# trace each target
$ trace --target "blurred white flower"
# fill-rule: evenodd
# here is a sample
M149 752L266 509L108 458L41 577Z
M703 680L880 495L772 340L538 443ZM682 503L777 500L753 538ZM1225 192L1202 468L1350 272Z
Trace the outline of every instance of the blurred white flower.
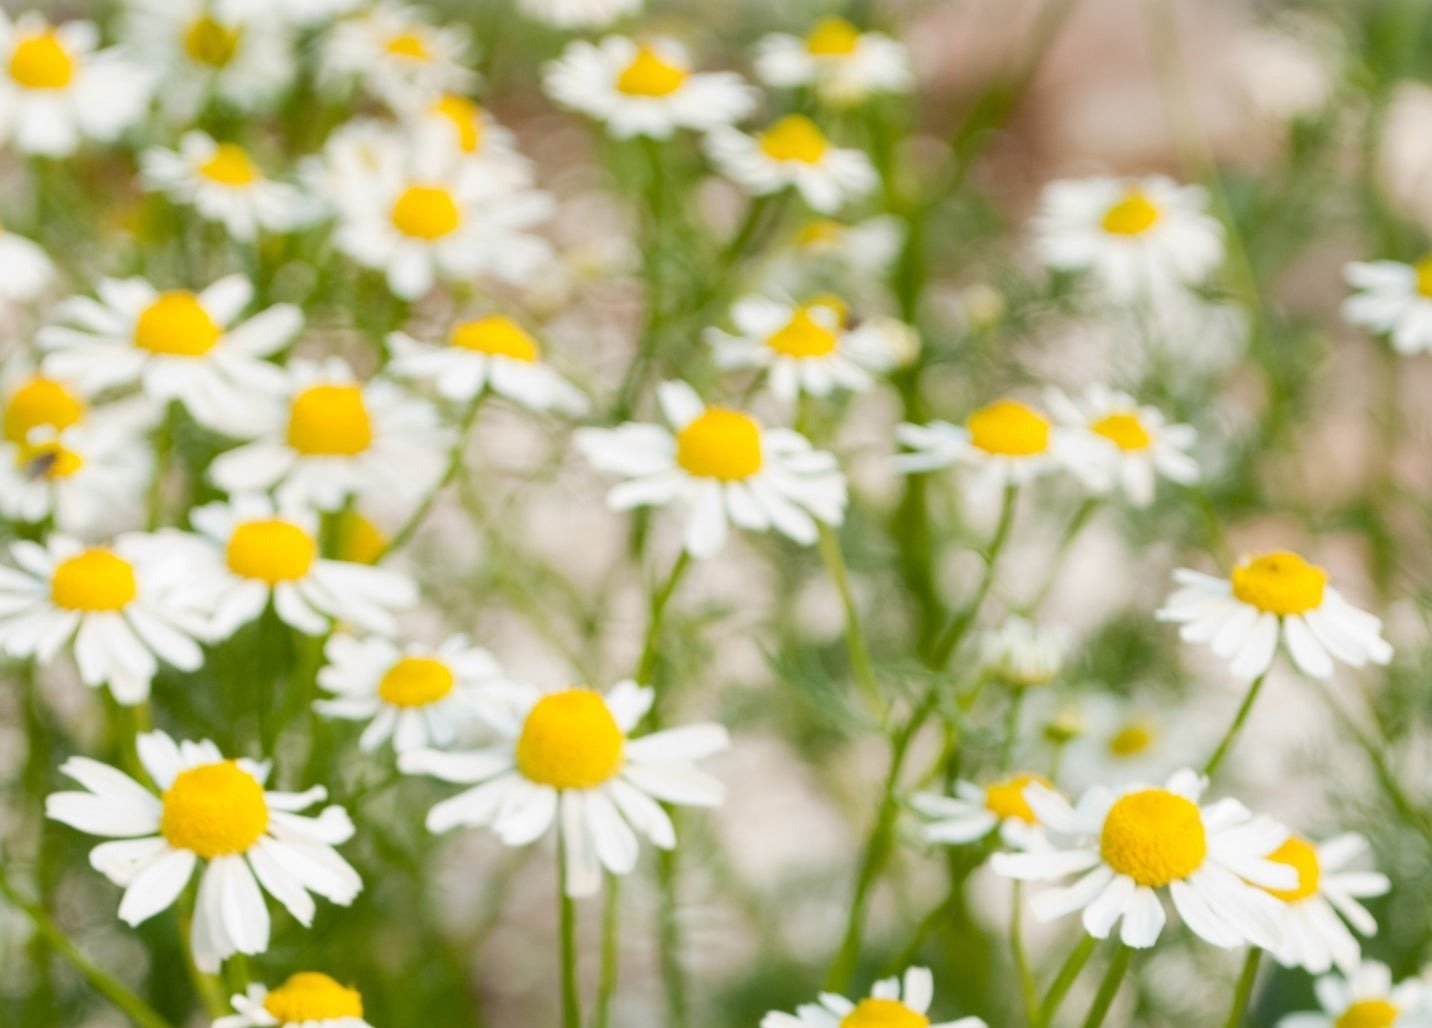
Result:
M1344 269L1345 280L1356 292L1345 300L1342 309L1343 317L1351 323L1379 334L1385 334L1399 353L1410 355L1432 350L1432 255L1411 264L1387 260L1349 263Z
M1199 479L1199 466L1187 453L1198 438L1192 426L1166 423L1163 413L1152 407L1138 405L1130 395L1095 384L1074 399L1057 390L1050 390L1046 399L1050 412L1065 426L1087 432L1096 441L1098 457L1083 466L1089 485L1102 492L1119 490L1136 506L1147 506L1153 501L1158 477L1189 485Z
M466 33L457 26L435 26L414 7L382 0L374 6L337 22L325 36L321 58L322 79L333 86L356 86L400 113L431 101L441 93L466 93L477 85L477 75L464 64L470 47Z
M590 29L604 27L621 17L638 11L642 5L642 0L520 0L518 8L522 13L534 19L563 29Z
M1393 90L1382 120L1382 132L1378 145L1376 169L1379 181L1397 210L1420 224L1424 230L1432 227L1432 86L1410 79L1398 83Z
M56 277L54 263L40 245L29 239L0 228L0 299L23 302L35 299L51 285Z
M832 15L820 19L805 37L779 33L768 35L757 44L755 63L758 76L770 86L785 87L814 86L822 100L833 105L854 104L873 93L909 91L915 85L909 53L902 44L882 33L861 31L844 18Z
M1039 847L1043 842L1043 832L1036 815L1024 796L1024 789L1035 782L1053 788L1044 776L1030 772L1023 772L981 785L965 780L956 781L954 796L925 792L914 794L910 799L911 807L928 821L923 828L924 837L934 844L961 845L981 840L997 830L1003 843L1012 848L1025 850Z
M1072 645L1069 632L1061 626L1042 626L1016 615L1007 619L996 629L985 631L980 638L980 659L984 669L1005 684L1021 688L1048 684L1059 675Z
M1357 969L1361 955L1360 943L1344 923L1344 919L1365 936L1376 935L1377 923L1359 900L1387 894L1392 886L1387 877L1374 871L1349 870L1346 866L1367 851L1367 842L1362 836L1348 832L1317 844L1292 834L1265 859L1290 866L1298 873L1297 885L1287 890L1274 890L1274 895L1284 902L1285 925L1282 948L1274 955L1286 966L1303 968L1317 975L1335 966L1348 975Z
M752 136L728 126L712 130L706 140L708 151L722 172L750 194L761 196L774 193L793 186L811 208L822 213L833 213L846 203L864 197L877 185L878 175L864 152L835 146L813 120L799 113L785 116Z
M1318 114L1329 101L1335 85L1335 62L1328 53L1328 40L1309 38L1311 32L1298 34L1291 30L1260 28L1242 32L1234 40L1228 52L1231 79L1240 101L1269 121L1286 122Z
M1323 1013L1293 1013L1280 1019L1277 1028L1428 1028L1432 1025L1432 992L1425 981L1415 977L1395 985L1387 965L1372 961L1364 961L1349 972L1321 977L1314 983L1316 996Z

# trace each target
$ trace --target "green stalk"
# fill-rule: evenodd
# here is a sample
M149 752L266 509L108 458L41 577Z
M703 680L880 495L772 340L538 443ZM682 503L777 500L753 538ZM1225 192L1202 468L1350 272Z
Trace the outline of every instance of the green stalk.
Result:
M689 1024L686 975L681 957L682 945L679 923L677 919L677 854L675 850L663 850L658 853L658 879L660 903L658 936L661 972L666 1000L666 1028L688 1028Z
M1223 1028L1241 1028L1244 1018L1258 974L1263 950L1251 946L1241 972L1228 1017Z
M578 982L575 909L573 901L566 890L567 866L566 842L559 827L557 883L560 944L562 1019L563 1028L581 1028L580 997Z
M1083 1028L1099 1028L1104 1022L1127 972L1134 951L1131 947L1119 944L1109 964L1088 1014L1083 1023Z
M1018 486L1011 484L1005 487L1003 502L997 526L985 554L986 568L975 594L961 612L955 616L935 644L929 663L933 669L940 670L948 665L974 623L994 581L997 561L1007 542L1013 522L1018 492Z
M479 412L487 393L485 389L471 401L463 417L446 466L440 478L422 499L413 512L388 541L374 563L379 562L403 547L422 524L445 488L453 482L461 468L467 445Z
M594 1028L609 1028L611 1003L617 989L619 964L619 950L618 931L620 915L620 891L621 877L608 874L606 881L606 890L603 914L601 953L601 971Z
M1211 778L1226 756L1241 730L1260 692L1268 673L1266 670L1250 684L1232 722L1215 750L1203 768L1203 776Z
M845 616L845 634L850 663L856 680L864 691L875 709L880 710L883 706L879 685L870 660L868 648L848 570L836 532L828 526L820 525L819 550L841 599Z
M668 576L662 585L653 591L649 603L649 621L635 675L635 682L644 685L649 684L659 658L660 634L669 602L691 561L690 555L684 548L674 563Z
M1023 903L1022 882L1016 880L1012 884L1012 893L1009 932L1009 942L1013 961L1020 984L1026 1020L1030 1028L1038 1028L1040 1014L1035 981L1024 942L1022 928Z
M1078 942L1058 971L1040 1006L1038 1025L1042 1028L1046 1028L1051 1024L1064 999L1095 950L1098 941L1092 936L1083 934Z

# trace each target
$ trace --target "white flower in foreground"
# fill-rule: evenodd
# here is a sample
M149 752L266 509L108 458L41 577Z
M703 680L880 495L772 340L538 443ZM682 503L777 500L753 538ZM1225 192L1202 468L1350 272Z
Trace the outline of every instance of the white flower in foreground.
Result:
M1379 618L1352 605L1331 585L1324 570L1290 551L1275 551L1241 558L1229 581L1187 569L1177 569L1173 575L1179 586L1156 616L1179 625L1181 638L1190 643L1208 643L1216 655L1229 661L1233 675L1250 681L1269 670L1281 637L1294 663L1306 674L1322 679L1332 675L1335 659L1352 667L1389 663L1393 649L1382 636Z
M10 552L17 568L0 568L0 649L16 658L34 657L42 665L50 662L69 643L82 680L91 687L107 686L118 703L131 705L145 701L161 660L182 671L195 671L205 660L198 640L207 639L207 624L201 613L176 597L187 570L176 554L167 551L157 537L138 533L119 536L112 544L87 547L67 537L52 533L43 545L23 540L11 543Z
M142 116L151 84L145 72L110 50L96 51L100 33L91 21L71 21L52 26L42 14L31 10L14 20L0 10L0 141L8 141L24 152L62 158L74 152L84 138L109 141Z
M669 39L639 41L614 35L599 42L575 41L545 69L545 90L559 103L602 121L615 138L642 136L666 138L679 128L703 131L729 125L747 115L755 107L756 91L733 72L695 72L683 47Z
M232 996L231 1004L238 1013L218 1018L211 1028L373 1028L363 1017L363 1000L358 990L343 985L328 975L317 972L299 972L289 977L280 987L271 990L260 984L251 984L244 994Z
M51 285L55 278L54 263L40 245L29 239L0 228L0 299L18 302L34 300Z
M1005 684L1019 688L1044 685L1054 680L1067 659L1071 644L1069 632L1061 627L1042 626L1021 617L1014 616L1007 619L998 628L984 632L980 638L980 658L983 668Z
M1001 839L1006 845L1019 849L1032 849L1042 844L1043 834L1036 814L1024 796L1024 789L1035 782L1051 788L1049 780L1037 773L1023 772L983 785L964 780L956 781L954 796L923 792L910 797L913 809L928 820L923 830L924 837L932 843L960 845L981 840L998 830Z
M327 664L319 671L318 684L335 697L314 702L315 709L330 717L369 722L360 739L360 749L371 752L391 738L395 750L400 753L424 747L444 748L452 744L458 728L481 712L482 703L515 687L488 651L472 645L464 635L454 635L435 648L412 642L402 646L379 636L361 638L337 633L325 646Z
M184 134L177 151L154 147L141 154L142 177L146 187L163 193L176 203L193 207L204 219L221 223L231 236L240 240L253 240L261 229L283 233L313 222L319 213L317 202L293 185L265 177L246 149L232 142L219 143L204 133L195 131Z
M533 410L557 410L578 415L588 408L587 398L544 361L540 345L518 322L505 316L493 315L454 323L445 344L426 344L401 331L389 334L388 341L393 357L388 369L394 376L421 380L433 386L441 397L456 402L471 402L486 389Z
M833 454L815 450L803 436L789 429L763 427L750 415L727 407L705 405L688 384L669 381L658 388L658 399L671 429L652 424L627 423L614 429L581 429L575 435L576 446L600 469L630 479L609 491L607 504L614 510L666 505L677 500L688 508L683 546L694 558L715 556L726 543L730 525L753 531L775 530L804 545L814 544L818 536L817 521L833 526L842 523L847 497L846 481Z
M1119 937L1128 947L1147 948L1155 944L1167 921L1160 894L1165 891L1191 931L1215 946L1232 949L1246 942L1273 950L1281 944L1282 904L1265 890L1296 887L1297 871L1265 857L1287 837L1287 831L1268 818L1254 817L1241 803L1228 798L1203 807L1199 802L1207 782L1195 772L1186 770L1174 774L1163 787L1136 786L1119 792L1102 786L1088 790L1075 807L1058 794L1037 784L1026 787L1025 798L1050 836L1051 846L1039 852L994 854L990 865L996 873L1023 881L1052 881L1079 874L1075 884L1045 891L1034 896L1031 906L1038 920L1049 921L1082 909L1084 929L1095 938L1107 938L1122 921Z
M698 724L633 738L630 734L651 707L653 692L626 680L605 695L582 687L543 694L534 687L511 691L506 705L486 704L485 715L504 741L494 747L470 752L411 751L398 757L404 773L423 774L474 787L433 807L426 820L430 831L443 832L457 826L490 827L506 846L530 844L556 824L566 860L566 892L573 896L592 895L600 886L602 869L621 876L636 867L639 832L660 848L673 849L676 837L670 818L658 802L705 807L718 806L724 795L722 785L692 763L728 748L727 730L717 724Z
M361 383L341 358L330 358L324 361L295 361L290 365L286 401L255 441L220 455L209 468L213 481L230 494L275 491L281 508L309 506L333 512L356 494L371 493L406 503L425 493L443 473L452 434L440 426L430 405L403 392L394 384L380 378Z
M202 861L191 939L193 957L199 969L212 975L231 954L261 954L269 945L270 917L263 893L273 895L304 927L310 926L316 909L310 892L347 906L362 889L360 877L333 847L352 837L353 825L342 807L327 806L315 818L299 814L327 797L321 786L298 793L265 791L268 767L246 759L226 760L212 741L177 743L157 730L137 737L138 757L159 795L110 766L82 757L71 757L59 769L86 790L52 794L46 801L46 816L89 834L118 840L99 845L90 853L90 864L125 891L119 907L119 919L134 927L174 904Z
M729 127L718 128L707 136L707 150L722 172L751 194L762 196L793 186L812 209L831 214L847 202L862 198L874 188L879 179L868 157L859 150L836 147L810 118L799 114L785 116L754 136Z
M1183 424L1167 424L1162 412L1150 406L1139 406L1130 395L1095 385L1074 399L1052 389L1047 400L1051 414L1068 428L1087 432L1094 440L1093 458L1084 468L1089 485L1101 491L1120 490L1135 506L1147 506L1154 500L1156 481L1160 476L1184 485L1198 481L1200 468L1187 452L1197 440L1194 428Z
M519 0L518 9L528 17L560 28L571 29L587 29L604 27L622 16L635 12L641 8L643 0Z
M822 993L819 1002L801 1005L794 1014L770 1012L761 1020L761 1028L985 1028L985 1022L975 1016L933 1024L927 1015L933 996L933 980L928 968L912 967L905 971L903 978L891 978L877 981L868 997L855 1002L833 993Z
M470 44L465 31L455 26L437 27L425 19L415 7L382 1L371 9L341 20L332 27L324 41L322 56L322 75L330 81L353 83L394 109L403 110L428 101L442 92L466 92L477 84L477 75L464 64Z
M1063 271L1089 271L1117 301L1159 297L1171 291L1170 287L1201 284L1223 259L1223 231L1220 223L1206 212L1207 200L1204 190L1196 186L1182 186L1163 176L1126 180L1105 177L1054 182L1046 188L1034 224L1036 254L1045 265Z
M1415 1028L1432 1028L1432 996L1425 981L1414 978L1395 985L1388 966L1367 960L1345 975L1331 975L1316 979L1315 992L1323 1013L1300 1013L1284 1016L1276 1028Z
M1347 866L1367 851L1367 841L1361 836L1350 832L1317 844L1293 835L1280 846L1266 855L1266 859L1293 867L1299 876L1295 888L1273 892L1285 905L1284 947L1275 954L1282 964L1320 974L1335 966L1347 974L1356 970L1361 956L1360 943L1344 923L1344 919L1363 935L1375 936L1378 924L1359 900L1387 894L1392 885L1386 876L1374 871L1348 870Z
M824 101L837 105L856 103L873 93L909 91L915 85L909 53L902 44L882 33L862 31L840 16L827 16L818 21L804 38L777 32L758 42L755 63L758 76L769 85L781 87L815 86Z
M97 287L98 298L73 297L58 304L54 317L63 324L47 326L38 335L46 372L76 383L88 393L139 382L146 396L164 403L179 401L196 421L218 431L242 436L261 424L285 380L282 370L265 359L281 348L302 328L302 314L294 305L278 304L241 321L241 314L253 298L253 287L242 275L230 275L197 292L181 289L159 291L143 279L101 280Z
M1432 350L1432 255L1410 264L1387 260L1349 263L1344 270L1345 280L1356 292L1345 300L1341 311L1347 321L1376 333L1387 335L1395 349L1402 354L1411 355Z

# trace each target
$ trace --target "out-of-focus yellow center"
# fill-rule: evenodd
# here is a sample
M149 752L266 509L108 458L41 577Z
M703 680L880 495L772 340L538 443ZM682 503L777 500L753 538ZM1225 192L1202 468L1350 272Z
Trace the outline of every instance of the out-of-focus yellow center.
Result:
M428 241L435 241L456 231L462 223L462 212L452 192L444 186L429 184L415 184L407 187L396 199L391 209L391 222L403 235Z
M760 134L759 142L762 152L775 161L816 164L820 162L829 149L829 142L818 126L809 118L804 115L794 114L782 118Z
M79 454L54 440L41 443L23 443L18 447L16 462L28 477L53 481L71 477L84 467L84 460Z
M195 19L187 29L184 38L184 49L193 62L215 68L224 68L232 62L238 51L244 31L242 26L225 24L207 13Z
M1134 721L1121 726L1107 741L1107 750L1113 756L1126 759L1140 755L1149 750L1157 740L1157 733L1149 723L1142 721Z
M853 1010L842 1018L839 1028L928 1028L930 1022L928 1018L914 1011L897 999L867 998L860 1001Z
M828 219L818 219L803 226L796 235L796 244L803 248L816 248L838 243L846 231L845 227L838 222Z
M454 326L450 336L450 345L458 348L528 363L536 362L540 357L540 346L517 322L505 316L493 315L474 320L461 322Z
M354 456L367 450L373 442L373 428L361 387L355 384L322 384L309 387L296 395L291 404L286 436L288 445L305 456Z
M1432 254L1428 254L1416 262L1413 266L1415 277L1416 291L1422 297L1432 299Z
M11 51L8 67L9 77L22 87L38 90L58 90L67 87L73 80L76 68L74 59L53 29L47 29L18 39Z
M453 126L460 149L466 153L476 153L481 146L483 137L482 108L470 99L454 94L444 94L430 109L431 113L447 120Z
M433 58L425 38L414 29L390 36L385 45L386 52L393 56L424 63L428 62Z
M970 415L966 422L972 445L990 454L1001 456L1031 456L1048 452L1052 427L1047 419L1026 405L1017 401L1004 399L983 407Z
M1153 438L1135 411L1111 413L1099 419L1090 425L1090 431L1110 441L1122 451L1131 452L1147 450L1152 444Z
M245 149L237 144L221 143L216 148L212 156L205 161L198 169L200 175L217 184L234 187L250 186L261 177L258 169Z
M59 381L36 375L24 383L13 392L5 406L3 417L3 434L6 442L23 443L35 428L49 426L59 432L79 422L86 412L86 404Z
M1321 868L1316 849L1309 841L1296 836L1291 836L1276 849L1266 855L1265 860L1290 866L1296 871L1298 878L1297 885L1287 890L1271 889L1264 890L1286 903L1292 903L1307 899L1318 893L1321 877Z
M827 16L818 21L806 38L806 49L811 55L825 57L842 57L854 54L859 44L860 32L852 23L838 16Z
M351 508L340 515L337 528L336 559L361 564L373 564L384 554L389 540L373 521Z
M364 1015L361 996L357 990L343 986L327 975L315 972L302 972L293 975L280 987L269 992L263 1003L265 1011L278 1021L280 1026L295 1025L341 1018L360 1018Z
M1363 999L1355 1002L1342 1013L1334 1022L1334 1028L1393 1028L1401 1012L1395 1004L1383 999Z
M1200 810L1191 800L1167 790L1154 788L1129 793L1115 802L1106 816L1101 834L1100 848L1103 861L1116 872L1130 877L1141 886L1160 887L1189 876L1204 864L1207 853L1207 837Z
M1133 237L1149 231L1160 221L1162 214L1158 206L1144 193L1137 189L1132 189L1105 212L1102 221L1103 230L1110 234Z
M721 407L709 407L677 434L677 463L693 476L729 481L741 480L756 474L763 464L760 428L753 418L741 412Z
M298 525L283 519L273 518L242 523L233 530L226 548L226 563L232 572L241 577L260 580L271 585L303 579L309 572L318 555L317 542L311 534Z
M1024 794L1025 788L1034 783L1050 786L1049 780L1043 776L1035 773L1021 773L1010 778L989 784L985 791L985 805L990 812L1002 819L1014 818L1032 824L1036 823L1037 819Z
M812 306L804 306L797 309L785 325L767 338L766 342L770 349L781 355L798 358L809 358L826 356L837 348L838 342L836 334L812 316Z
M627 95L654 98L666 97L678 91L685 83L689 75L688 70L665 58L651 46L641 45L633 59L619 74L615 84L618 91Z
M378 691L380 698L390 705L408 708L425 706L443 699L452 692L456 679L448 665L437 659L421 657L404 657L390 667L380 680Z
M208 353L219 341L223 332L194 293L186 290L170 290L162 293L141 312L135 323L133 339L135 347L154 353L168 356L197 357Z
M1300 555L1287 551L1276 551L1248 559L1233 569L1231 578L1233 595L1240 600L1262 611L1283 616L1299 615L1322 605L1327 582L1327 574L1323 569L1304 560Z
M262 786L255 777L231 760L196 767L180 772L163 795L160 832L171 846L193 852L206 859L247 852L261 837L269 825L269 810Z
M560 789L590 789L605 783L619 772L623 762L625 738L602 697L590 689L574 688L545 696L535 704L525 720L516 748L517 769L530 781Z
M91 548L61 562L53 570L50 586L51 600L57 606L67 610L89 613L114 612L122 610L136 598L139 591L134 566L108 549Z

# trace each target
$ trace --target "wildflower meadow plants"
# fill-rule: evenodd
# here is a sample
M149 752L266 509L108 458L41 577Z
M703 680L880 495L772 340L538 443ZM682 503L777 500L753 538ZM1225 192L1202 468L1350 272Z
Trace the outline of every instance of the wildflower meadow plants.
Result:
M1388 1028L1432 1025L1432 475L1432 256L1432 10L1420 0L1025 0L717 0L115 0L38 5L0 16L0 1026L173 1028L1061 1028Z

